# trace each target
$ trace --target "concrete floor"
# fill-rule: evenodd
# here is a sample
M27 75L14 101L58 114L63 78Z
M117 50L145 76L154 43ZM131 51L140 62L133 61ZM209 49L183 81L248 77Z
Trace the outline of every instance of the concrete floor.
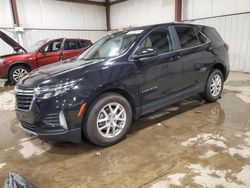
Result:
M86 142L78 145L67 143L51 143L30 135L19 129L14 109L13 86L0 87L0 186L2 185L6 174L10 171L14 171L26 177L39 187L53 188L58 187L130 187L151 187L155 188L168 187L250 187L250 74L232 73L226 84L222 97L218 102L207 104L198 97L191 98L153 114L146 116L135 123L127 139L114 146L106 148L98 148Z

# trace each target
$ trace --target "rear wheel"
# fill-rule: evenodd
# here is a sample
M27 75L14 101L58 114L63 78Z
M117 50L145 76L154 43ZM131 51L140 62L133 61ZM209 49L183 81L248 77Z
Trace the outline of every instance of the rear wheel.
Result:
M204 93L201 94L202 98L209 102L213 102L217 100L221 95L223 88L224 83L224 79L223 75L221 71L217 69L213 69L215 70L212 70L208 78L205 89Z
M20 66L15 66L12 68L11 69L9 73L9 80L13 83L15 84L16 83L24 76L28 74L29 70L27 67L19 65Z
M93 103L88 110L83 128L84 133L88 140L94 144L100 146L107 146L115 144L122 140L126 135L131 125L132 121L132 112L131 107L129 103L125 98L118 94L109 92L111 93L106 93L98 97Z

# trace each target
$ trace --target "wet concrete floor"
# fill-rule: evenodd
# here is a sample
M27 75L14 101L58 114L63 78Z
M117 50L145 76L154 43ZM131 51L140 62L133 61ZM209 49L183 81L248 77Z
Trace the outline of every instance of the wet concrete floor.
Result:
M19 128L14 109L14 101L13 86L4 86L0 87L0 186L2 186L6 174L11 171L17 172L27 178L38 187L55 188L71 187L75 188L86 187L151 187L155 188L172 187L250 187L250 74L231 73L230 78L226 85L221 99L214 103L206 103L197 96L142 118L134 123L131 131L126 139L117 145L106 148L99 148L88 143L77 144L63 143L52 143L27 134Z

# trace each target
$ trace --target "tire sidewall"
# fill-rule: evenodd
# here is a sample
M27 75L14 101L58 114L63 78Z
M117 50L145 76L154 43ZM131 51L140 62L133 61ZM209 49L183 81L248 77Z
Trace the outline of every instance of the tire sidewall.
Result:
M224 82L224 77L221 71L217 69L213 69L215 70L212 70L207 81L206 88L206 96L208 100L212 102L217 100L221 95L223 90ZM211 93L211 89L210 88L212 80L212 79L217 73L221 78L221 88L220 92L217 96L213 96Z
M93 143L96 145L101 146L107 146L115 144L122 140L126 135L129 130L130 127L132 122L132 112L131 107L129 103L125 98L118 94L114 93L105 93L97 98L90 107L86 117L86 121L84 121L83 128L85 136ZM114 102L118 103L123 106L124 109L126 113L126 122L124 127L120 134L113 138L106 138L102 136L99 132L97 128L97 118L102 108L109 103L111 103Z
M17 83L14 78L13 75L13 74L16 69L23 69L27 71L28 72L29 72L28 68L27 68L23 66L16 66L12 67L9 73L9 79L12 83L16 84Z

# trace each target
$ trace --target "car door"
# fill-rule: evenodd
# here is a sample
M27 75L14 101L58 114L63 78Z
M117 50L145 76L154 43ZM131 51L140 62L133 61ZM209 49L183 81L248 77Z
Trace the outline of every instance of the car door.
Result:
M73 57L78 56L82 51L83 53L83 49L79 40L73 39L66 39L64 42L63 49L62 58L63 60L72 58Z
M139 94L142 106L146 106L150 107L150 104L153 104L157 106L160 101L169 96L179 91L179 86L181 82L180 76L181 68L181 60L179 54L175 50L174 39L170 28L161 28L151 31L142 41L139 45L137 51L136 49L135 55L142 49L152 48L157 50L157 55L141 58L135 61L135 63L138 68L138 73L137 75ZM145 111L150 110L145 107Z
M44 47L42 47L37 54L37 61L38 67L53 63L57 62L61 60L62 50L62 48L61 50L63 40L62 39L58 39L58 40L51 41L47 43Z
M180 49L180 54L182 58L182 84L183 90L196 89L200 90L198 89L203 90L202 86L203 87L206 80L207 71L209 66L215 60L214 55L211 50L209 39L203 34L199 30L192 26L175 26L176 34L178 39L178 45Z

